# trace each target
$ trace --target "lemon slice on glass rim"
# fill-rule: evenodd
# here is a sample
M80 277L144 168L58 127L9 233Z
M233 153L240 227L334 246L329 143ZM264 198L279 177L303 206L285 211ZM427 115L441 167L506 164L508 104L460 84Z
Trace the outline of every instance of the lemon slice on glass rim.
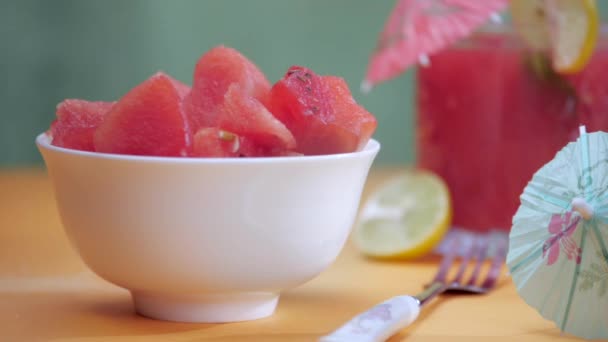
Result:
M510 0L510 10L515 28L522 38L532 49L550 52L554 71L563 74L577 73L586 66L594 51L599 33L600 20L596 0Z
M386 259L414 259L430 253L441 241L451 224L452 211L449 191L443 180L436 175L428 171L417 170L405 172L388 180L372 193L363 206L353 232L353 241L360 251L367 256Z

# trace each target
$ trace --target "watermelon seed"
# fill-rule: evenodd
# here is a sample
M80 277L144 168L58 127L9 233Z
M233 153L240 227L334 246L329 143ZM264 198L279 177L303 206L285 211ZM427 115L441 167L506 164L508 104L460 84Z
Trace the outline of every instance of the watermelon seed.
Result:
M315 105L312 105L304 111L304 115L310 115L319 114L320 110L320 108L319 107Z
M295 76L299 79L297 80L300 80L302 82L306 83L307 82L306 78L305 78L298 74L298 75Z
M218 133L218 137L222 140L225 141L232 141L237 138L236 135L230 132L222 130L221 129Z

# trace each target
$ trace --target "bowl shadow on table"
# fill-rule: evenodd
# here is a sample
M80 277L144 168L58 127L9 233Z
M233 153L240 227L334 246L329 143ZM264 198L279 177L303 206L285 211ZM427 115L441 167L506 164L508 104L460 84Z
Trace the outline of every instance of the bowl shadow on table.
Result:
M0 299L6 304L14 307L14 314L9 314L5 317L1 317L0 340L22 341L25 336L35 339L49 340L56 339L92 338L108 336L117 337L122 336L163 335L212 328L213 324L194 324L156 321L136 314L129 294L125 291L115 291L96 294L94 298L87 292L64 292L30 293L12 294L8 297Z
M235 342L280 341L300 342L317 341L319 337L328 332L329 328L320 324L316 327L306 323L312 316L316 317L316 321L324 322L331 318L332 314L327 310L327 306L337 302L353 302L358 300L362 302L360 297L349 294L338 288L323 288L302 286L288 291L282 294L276 311L272 316L257 320L225 324L216 330L202 332L198 335L196 331L178 333L171 335L178 341L216 341L220 342L227 341ZM293 325L301 323L303 326L299 328Z
M181 323L154 320L139 315L134 311L132 302L128 292L121 289L107 289L97 291L94 297L87 291L71 291L12 293L4 298L0 292L0 299L9 307L15 307L13 312L5 311L0 313L0 341L42 340L47 341L103 341L107 340L118 341L144 340L157 341L173 340L188 341L208 340L215 341L313 341L325 333L323 325L316 329L309 327L303 333L296 330L291 322L305 319L310 315L324 315L327 306L336 301L355 301L359 299L338 289L324 289L303 287L288 291L282 295L276 313L269 317L252 321L223 324ZM283 310L287 307L293 308L289 310Z

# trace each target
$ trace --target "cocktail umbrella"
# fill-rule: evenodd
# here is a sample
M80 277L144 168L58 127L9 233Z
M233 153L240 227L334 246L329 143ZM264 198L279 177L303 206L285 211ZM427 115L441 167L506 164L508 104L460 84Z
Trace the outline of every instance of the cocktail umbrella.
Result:
M557 153L554 159L537 171L521 196L521 204L514 218L509 240L507 263L518 292L527 303L538 310L542 316L555 322L562 331L587 339L608 338L608 134L603 132L588 133L581 127L580 137Z
M362 85L362 91L368 91L377 83L396 77L412 65L419 61L424 64L428 63L428 56L437 52L463 38L468 36L477 28L485 23L494 15L505 9L508 4L509 0L397 0L396 5L391 13L379 38L376 48L372 54L365 79Z

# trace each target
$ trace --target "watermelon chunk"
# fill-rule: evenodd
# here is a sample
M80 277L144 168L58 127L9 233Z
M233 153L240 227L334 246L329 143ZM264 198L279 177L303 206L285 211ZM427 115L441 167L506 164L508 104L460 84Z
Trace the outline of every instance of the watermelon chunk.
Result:
M277 149L273 149L259 145L250 139L216 127L205 127L200 129L193 137L193 146L191 156L196 157L256 157L279 156L286 156L291 155L291 151Z
M322 76L323 79L330 89L331 94L331 103L335 116L335 125L339 126L349 133L356 137L356 146L355 151L363 149L374 133L377 126L377 119L363 107L358 104L354 99L346 81L343 78L335 76Z
M111 108L114 102L93 102L77 99L66 99L57 106L56 117L47 133L52 137L52 144L56 146L86 151L94 151L93 135L96 129L103 121L106 114Z
M193 141L192 156L197 157L238 157L239 155L240 140L238 135L215 127L206 127L201 129L193 136Z
M94 136L95 151L108 153L161 156L186 156L191 145L191 138L187 124L186 116L182 107L179 85L176 86L176 81L166 74L159 72L131 90L114 105L107 115L104 121L98 128Z
M224 101L218 108L217 124L220 128L237 134L250 140L254 144L271 151L278 151L295 149L296 143L295 139L291 132L276 118L270 113L262 103L253 97L248 95L247 91L240 85L236 83L230 86L225 96Z
M223 103L225 95L231 85L235 83L240 85L244 92L256 99L263 101L268 97L271 85L261 70L252 62L235 49L223 46L218 46L205 53L196 64L192 90L184 101L191 127L194 132L203 127L215 126L217 115L217 107Z
M307 155L316 155L353 152L362 148L367 142L375 130L377 123L375 117L355 102L344 80L337 78L319 76L310 69L298 66L293 66L287 72L282 79L273 86L270 93L269 106L272 113L292 132L295 137L297 145L295 151Z
M177 80L170 77L170 79L173 85L177 91L180 98L183 99L191 92L191 87Z
M190 156L195 157L262 157L303 156L303 154L289 150L271 149L259 145L246 137L239 136L230 132L222 130L216 127L201 128L194 136L193 145L193 150Z

